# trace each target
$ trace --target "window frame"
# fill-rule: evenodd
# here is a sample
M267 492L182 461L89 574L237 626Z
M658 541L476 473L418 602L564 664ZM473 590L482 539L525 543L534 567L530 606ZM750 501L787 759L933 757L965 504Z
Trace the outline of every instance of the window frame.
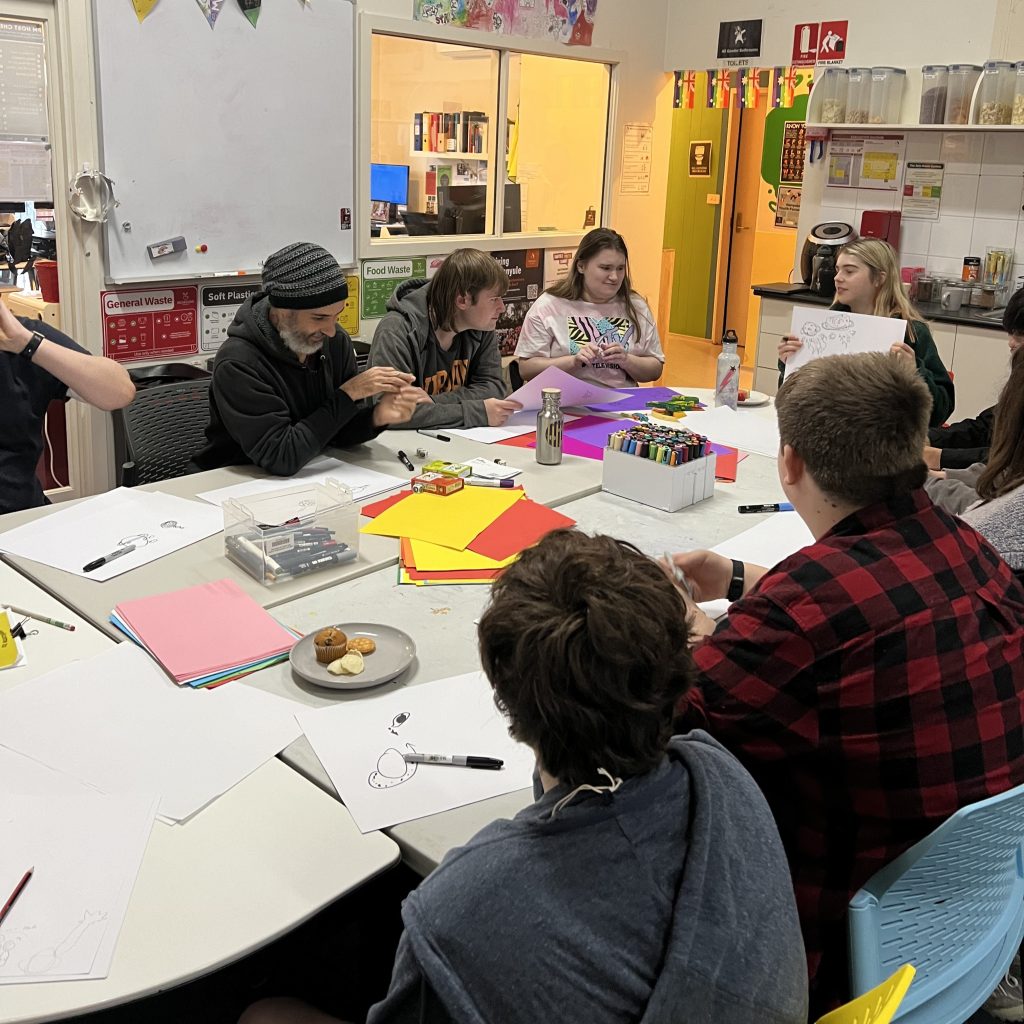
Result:
M371 238L369 220L370 201L372 42L374 35L396 36L420 41L464 45L497 52L499 58L496 125L504 125L508 104L509 61L512 54L526 54L575 60L603 65L609 68L609 85L601 198L601 217L596 227L606 224L612 199L613 163L618 144L617 120L621 66L625 55L620 51L589 47L570 47L531 39L436 25L364 13L359 16L357 50L359 112L356 161L356 208L353 212L353 228L357 233L356 256L361 260L387 258L398 259L439 254L466 244L485 251L542 248L575 248L589 228L573 232L522 232L503 234L504 204L501 200L505 176L497 171L505 166L507 155L506 132L497 130L495 139L493 232L479 235L401 236L381 240Z

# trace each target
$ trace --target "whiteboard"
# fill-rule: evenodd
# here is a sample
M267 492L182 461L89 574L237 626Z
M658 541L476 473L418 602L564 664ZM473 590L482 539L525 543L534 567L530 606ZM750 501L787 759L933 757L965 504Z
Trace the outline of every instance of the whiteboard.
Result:
M119 204L106 223L107 279L113 282L148 281L258 270L268 253L299 239L320 243L346 265L354 263L354 14L351 0L318 0L314 5L282 0L264 4L255 29L236 3L225 3L213 30L194 0L163 0L140 25L130 3L94 0L102 169L112 180ZM183 235L185 251L151 259L147 246ZM343 210L349 213L348 228L342 228ZM209 251L197 254L194 247L205 244Z

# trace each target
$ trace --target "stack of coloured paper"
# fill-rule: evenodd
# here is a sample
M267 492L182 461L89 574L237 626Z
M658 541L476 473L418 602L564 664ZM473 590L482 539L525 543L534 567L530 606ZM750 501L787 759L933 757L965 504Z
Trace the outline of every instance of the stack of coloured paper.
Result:
M467 486L454 494L446 496L406 492L362 509L373 521L362 528L363 533L397 537L401 540L400 583L416 585L459 584L489 584L526 548L534 544L550 531L575 525L575 520L530 500L520 488L479 488Z
M286 659L297 637L280 624L233 581L227 579L118 604L111 616L111 621L155 658L176 683L197 687L216 686Z

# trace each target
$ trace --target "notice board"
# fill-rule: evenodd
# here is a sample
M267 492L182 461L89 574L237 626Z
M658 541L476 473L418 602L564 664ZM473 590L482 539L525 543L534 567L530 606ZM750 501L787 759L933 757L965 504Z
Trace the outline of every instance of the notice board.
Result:
M236 4L225 4L213 30L194 2L159 2L141 24L128 3L93 0L100 106L101 170L112 179L119 204L106 224L107 277L112 282L133 282L259 271L265 256L291 241L319 242L346 266L354 262L354 15L351 0L317 0L316 4L265 3L255 29ZM153 259L147 246L184 236L184 249Z

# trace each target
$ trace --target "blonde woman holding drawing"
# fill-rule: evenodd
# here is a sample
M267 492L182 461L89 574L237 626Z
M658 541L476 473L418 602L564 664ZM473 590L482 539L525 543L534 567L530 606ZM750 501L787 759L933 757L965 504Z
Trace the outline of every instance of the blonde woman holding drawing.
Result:
M906 296L901 283L897 255L889 243L877 239L861 238L842 247L837 258L835 282L836 298L832 308L845 312L904 319L907 323L906 339L892 346L891 352L895 357L913 361L933 397L929 426L940 426L953 410L955 402L953 382L942 362L927 324ZM785 335L779 346L779 362L784 364L803 344L795 335Z

